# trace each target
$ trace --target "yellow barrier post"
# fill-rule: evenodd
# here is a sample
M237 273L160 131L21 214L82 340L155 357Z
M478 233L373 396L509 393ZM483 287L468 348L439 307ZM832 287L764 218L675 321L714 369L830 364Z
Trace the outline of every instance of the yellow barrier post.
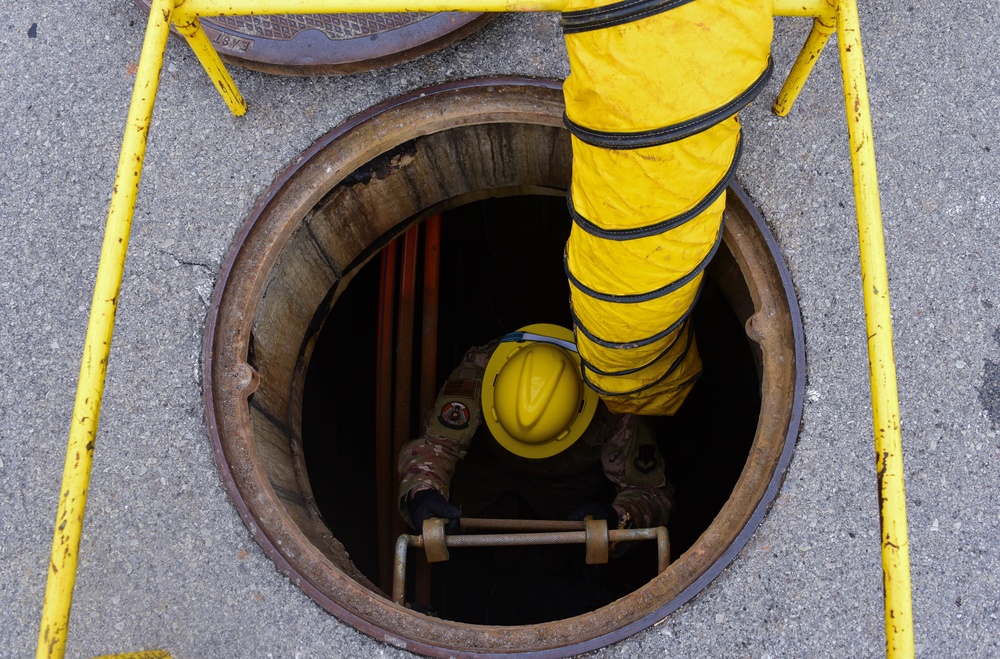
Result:
M855 0L840 0L837 28L852 161L868 344L877 476L879 490L887 656L891 659L914 656L914 647L903 463L886 262L869 101L861 44L859 20Z
M169 31L173 0L153 0L137 73L116 176L98 269L77 389L64 469L36 657L43 658L64 656L79 547L101 402L125 258L145 150L147 136Z

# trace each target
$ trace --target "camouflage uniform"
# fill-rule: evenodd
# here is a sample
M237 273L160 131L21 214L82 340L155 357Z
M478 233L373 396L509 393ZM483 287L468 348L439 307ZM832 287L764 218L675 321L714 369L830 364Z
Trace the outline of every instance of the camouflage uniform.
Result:
M483 509L507 492L517 492L541 518L562 519L586 501L613 502L624 527L647 527L665 524L673 507L673 491L664 474L664 459L646 422L632 414L613 415L601 402L590 425L571 447L547 459L528 459L512 454L495 441L483 420L480 401L482 378L497 341L469 350L442 388L424 426L423 435L403 446L399 458L401 516L410 524L406 501L410 494L428 488L435 489L470 516L481 516ZM456 475L458 461L464 462Z

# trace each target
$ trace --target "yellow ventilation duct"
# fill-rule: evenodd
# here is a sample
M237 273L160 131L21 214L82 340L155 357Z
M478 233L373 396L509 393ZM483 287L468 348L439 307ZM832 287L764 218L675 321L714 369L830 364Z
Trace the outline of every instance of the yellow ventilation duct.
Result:
M701 287L702 273L721 242L726 189L740 157L741 135L736 114L760 92L772 73L769 54L773 31L772 4L769 0L628 0L598 7L594 0L571 0L561 17L572 71L564 86L567 126L572 134L574 168L568 202L574 222L565 255L577 341L587 381L616 413L673 414L700 374L701 364L689 316Z

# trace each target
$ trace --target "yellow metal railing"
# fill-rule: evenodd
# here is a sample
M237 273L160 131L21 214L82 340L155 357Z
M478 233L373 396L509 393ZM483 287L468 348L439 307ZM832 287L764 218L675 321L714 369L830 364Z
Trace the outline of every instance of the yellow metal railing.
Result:
M170 16L173 0L153 0L139 64L114 185L89 318L65 462L37 651L37 657L60 657L64 654L77 561L97 428L118 299L151 117L170 26Z
M233 114L245 114L246 104L200 24L200 17L222 15L434 11L506 12L511 11L561 11L567 0L152 0L115 182L96 279L66 457L36 657L64 656L83 518L114 321L149 127L171 23L184 36ZM887 657L913 657L914 647L902 451L885 254L871 122L856 0L774 0L774 15L814 18L813 28L775 103L775 113L786 116L832 33L838 36L853 173L867 332L880 511Z
M873 136L857 9L853 1L843 2L838 13L837 29L851 151L867 334L876 462L879 492L887 652L890 657L912 657L914 653L910 573L900 421L882 219L875 163Z

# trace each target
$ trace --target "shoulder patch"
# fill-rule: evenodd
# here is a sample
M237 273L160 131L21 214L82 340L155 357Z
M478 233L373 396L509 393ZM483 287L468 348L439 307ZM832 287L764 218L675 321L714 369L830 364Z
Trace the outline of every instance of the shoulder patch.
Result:
M643 474L650 474L656 466L656 449L654 445L650 444L644 444L638 448L633 463L636 470Z
M471 415L468 407L464 404L458 401L451 401L442 406L438 417L441 423L450 428L457 429L463 429L469 426Z

